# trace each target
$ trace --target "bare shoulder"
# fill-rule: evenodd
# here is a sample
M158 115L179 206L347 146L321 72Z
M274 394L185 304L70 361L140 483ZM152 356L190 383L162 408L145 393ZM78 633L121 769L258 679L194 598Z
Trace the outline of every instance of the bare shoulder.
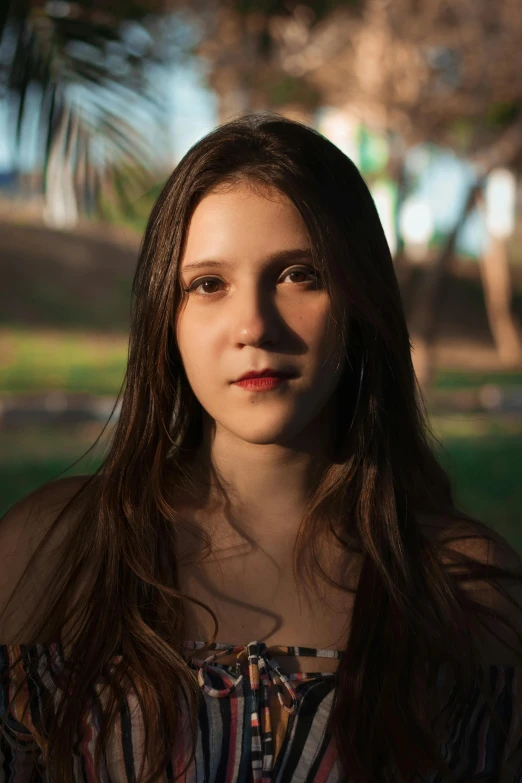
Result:
M497 566L513 571L522 576L522 557L507 540L504 536L489 526L477 520L450 521L444 519L430 522L432 539L444 545L447 551L466 555L486 565Z
M25 619L35 611L38 599L42 594L55 566L53 556L69 531L76 515L76 507L66 512L42 546L30 569L29 580L24 579L18 590L19 582L36 551L58 516L77 492L92 478L87 475L62 478L36 489L15 503L0 520L0 644L8 644Z
M62 478L37 488L14 504L0 520L0 555L2 559L24 549L34 550L47 532L51 524L77 492L87 483L91 476L83 475ZM71 519L71 515L65 514L63 518L63 525L59 526L60 534Z
M443 565L456 562L451 557L452 553L462 554L489 567L499 567L513 574L512 578L498 578L498 585L504 593L499 591L493 582L496 578L492 573L490 577L479 580L471 580L460 583L472 598L500 614L514 627L515 633L501 622L492 617L480 616L486 627L477 628L484 659L489 663L516 666L522 666L522 556L502 535L484 523L477 521L460 521L456 523L446 520L437 520L429 519L428 530L422 525L424 531L430 539L444 545L441 558ZM516 647L517 653L511 647Z

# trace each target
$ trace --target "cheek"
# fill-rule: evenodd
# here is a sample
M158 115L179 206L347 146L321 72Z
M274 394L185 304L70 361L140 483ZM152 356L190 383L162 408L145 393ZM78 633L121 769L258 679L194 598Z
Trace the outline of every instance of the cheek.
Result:
M198 330L193 328L190 324L185 321L178 326L176 337L182 362L188 376L200 373L200 367L204 364L205 343L198 336Z
M216 379L219 383L219 375L215 378L215 371L219 364L219 358L222 354L222 346L219 340L219 335L216 330L201 328L196 324L187 320L177 330L178 345L182 363L189 382L197 394L204 394Z
M334 326L333 321L330 316L330 311L329 302L318 302L315 307L305 308L301 311L294 322L293 327L310 349L318 349L331 343L334 337Z
M303 316L301 336L306 343L313 358L314 372L318 372L325 381L342 371L345 361L343 347L336 332L336 326L329 308L325 307L316 312L312 317Z

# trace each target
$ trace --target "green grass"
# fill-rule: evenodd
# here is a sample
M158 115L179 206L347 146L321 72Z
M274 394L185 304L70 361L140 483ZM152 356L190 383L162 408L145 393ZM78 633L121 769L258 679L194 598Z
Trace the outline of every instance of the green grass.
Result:
M437 455L441 463L452 478L456 500L460 506L499 532L522 554L522 484L520 480L520 467L522 463L522 416L493 416L486 413L473 416L456 415L432 418L433 431L443 444Z
M522 385L522 370L510 370L495 372L477 371L442 368L437 371L435 378L435 388L446 391L450 391L454 389L473 388L487 384L494 384L506 388L511 386Z
M54 331L37 331L12 328L0 331L0 394L18 394L58 389L70 393L89 393L97 395L117 395L123 380L126 366L128 339L124 337Z
M65 476L92 474L102 462L110 437L108 428L100 440L88 455L81 457L94 443L101 432L103 425L95 423L79 425L27 426L1 432L0 442L0 516L4 514L11 505L47 481L56 477L65 470ZM71 467L72 463L80 459L76 466Z
M454 484L455 494L461 506L500 533L522 554L522 486L520 480L520 466L522 462L522 417L483 416L433 416L432 423L435 434L442 442L443 446L438 455L441 462L449 472ZM6 512L13 503L66 468L66 475L90 474L100 465L110 440L109 428L91 454L82 459L73 469L69 467L92 445L102 429L101 423L78 426L27 427L10 431L4 430L0 439L0 515Z

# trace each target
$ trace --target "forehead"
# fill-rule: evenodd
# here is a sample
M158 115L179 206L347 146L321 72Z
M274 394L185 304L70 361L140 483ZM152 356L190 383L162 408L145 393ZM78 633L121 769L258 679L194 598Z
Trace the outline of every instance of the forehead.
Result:
M260 256L268 256L280 250L309 246L308 232L299 211L288 197L275 188L256 188L243 184L228 189L212 192L203 198L194 211L188 229L183 260L197 260L211 252L213 256L232 256L236 259L253 259Z

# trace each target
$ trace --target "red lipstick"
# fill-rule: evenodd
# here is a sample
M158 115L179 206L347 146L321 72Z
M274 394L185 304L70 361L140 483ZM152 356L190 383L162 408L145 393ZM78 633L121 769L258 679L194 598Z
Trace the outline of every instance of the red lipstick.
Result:
M270 368L259 371L250 371L241 376L234 384L251 391L266 391L274 389L281 385L293 377L296 377L296 372L277 370Z

